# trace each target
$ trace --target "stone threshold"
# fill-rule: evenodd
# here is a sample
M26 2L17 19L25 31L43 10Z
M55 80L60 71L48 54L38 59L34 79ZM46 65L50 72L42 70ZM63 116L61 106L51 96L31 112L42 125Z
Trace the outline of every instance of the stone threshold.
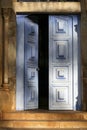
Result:
M1 117L2 117L0 121L0 128L26 128L35 129L39 128L37 129L48 128L46 129L51 128L49 129L58 128L56 129L61 128L87 128L87 112L73 111L48 111L40 110L42 111L34 110L31 110L27 111L23 111L7 112L3 112Z

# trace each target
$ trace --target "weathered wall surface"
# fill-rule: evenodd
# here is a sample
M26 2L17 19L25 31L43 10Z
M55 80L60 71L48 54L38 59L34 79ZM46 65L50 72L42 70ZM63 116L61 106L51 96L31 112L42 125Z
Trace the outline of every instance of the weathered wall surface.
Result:
M71 130L74 128L76 130L76 128L79 130L87 130L87 112L82 113L78 116L79 113L72 113L74 119L72 118L71 113L66 113L61 116L56 114L54 114L54 118L50 117L47 112L47 117L46 119L46 114L43 113L44 116L43 117L41 112L41 118L40 120L40 115L37 113L35 117L35 113L31 113L31 110L30 112L31 116L27 114L29 114L29 111L28 113L24 111L25 112L16 112L16 104L15 106L16 98L16 91L15 93L16 87L16 25L15 10L17 10L21 12L23 10L28 11L28 10L32 11L34 10L34 4L31 3L31 8L30 6L29 8L30 4L20 3L13 3L17 1L15 0L0 0L0 121L0 130L2 130L3 127L5 129L3 130L9 130L9 128L28 128L33 129L38 127L41 130L41 128L49 128L53 130L52 128L56 128L59 130L61 129L59 128L63 128L63 130L67 130L67 128L73 128ZM87 27L86 14L83 10L81 13L81 33L80 37L81 41L81 68L82 72L80 76L81 76L82 84L82 102L83 110L87 111ZM35 10L36 12L39 8L40 13L42 10L47 11L64 12L64 11L68 13L69 11L73 12L74 10L79 12L80 10L80 5L78 9L75 9L78 7L68 6L71 7L67 9L67 7L63 5L61 3L58 9L56 4L56 11L54 6L51 4L49 4L49 8L47 8L47 5L43 4L41 6L39 2L38 6L35 7ZM51 122L45 120L50 119L54 120L53 122ZM43 119L45 119L42 123L38 121ZM39 120L35 122L34 122L36 119L37 116ZM86 3L85 6L87 5L87 1L85 0ZM59 119L60 117L60 123L59 121L58 117ZM67 119L68 116L69 122ZM76 121L76 119L78 120L80 121ZM62 7L62 5L63 6L63 10ZM68 114L67 115L67 116L64 115ZM29 120L30 118L31 118L31 120ZM31 121L32 119L33 119L33 121ZM9 7L9 11L8 9ZM20 120L21 118L21 122ZM5 128L6 125L6 129Z
M81 80L82 78L82 84L83 88L82 86L82 91L83 97L82 95L83 106L83 110L86 110L87 112L87 13L86 15L87 9L87 1L86 0L82 1L84 0L81 0L81 60L82 64L81 62L82 66L82 73L81 78L82 76Z
M10 0L2 0L4 1L0 1L1 2L0 5L1 5L0 10L0 27L1 25L0 30L0 111L14 111L15 109L15 100L16 102L15 95L16 79L16 28L15 15L12 9L11 10L12 5L12 1ZM5 8L9 8L9 14L7 9L5 12L4 12L3 6ZM8 82L6 84L5 81L5 77L7 77ZM9 41L7 42L9 43L6 43L5 38ZM7 61L6 67L5 65L5 61ZM6 68L8 69L7 73L5 69ZM7 30L8 30L6 34L5 31ZM5 43L7 48L6 50L5 45ZM6 23L6 24L4 23L5 21ZM8 39L7 38L8 36ZM6 76L7 75L9 76Z
M7 111L15 111L15 103L16 99L15 99L16 81L16 22L15 13L11 8L15 9L14 6L15 4L12 2L16 2L16 0L1 0L0 3L0 36L0 110ZM83 110L87 110L87 77L87 23L85 19L85 16L82 12L81 14L81 47L81 64L82 71L81 76L83 88L83 93L82 91L83 97L82 95L83 105ZM7 48L8 54L7 58L8 60L8 85L6 84L8 86L8 90L6 87L3 87L4 81L4 65L3 67L5 60L4 62L4 58L3 58L5 53L3 52L6 51L2 48L4 48L4 36L3 38L4 30L4 26L3 19L2 8L10 8L9 18L8 29L8 34L7 32L8 38L8 50ZM24 4L25 5L21 4L24 5L21 7L24 7L23 10L28 10L29 7ZM20 10L20 7L19 9L17 3L16 5L16 9ZM46 7L44 5L43 8L45 12ZM70 8L66 10L68 11L67 12L71 10L71 8ZM50 9L52 8L52 5L49 6L51 6ZM32 10L32 6L30 9ZM57 9L56 11L58 11ZM64 8L64 5L63 6ZM79 9L80 11L80 8Z

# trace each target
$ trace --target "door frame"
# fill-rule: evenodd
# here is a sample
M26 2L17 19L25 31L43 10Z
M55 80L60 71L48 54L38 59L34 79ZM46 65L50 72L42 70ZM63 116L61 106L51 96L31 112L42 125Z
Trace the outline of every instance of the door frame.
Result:
M36 12L41 13L52 13L50 12L54 13L61 14L59 13L68 14L74 14L81 13L81 7L80 2L21 2L23 3L19 2L12 2L12 7L11 7L15 13L15 15L21 13L38 13ZM22 105L20 109L23 110L24 110L24 104L22 103ZM19 98L19 101L22 99L22 101L25 99L21 98ZM20 103L16 100L16 101L18 104ZM16 89L17 89L21 90L20 89L16 87ZM16 98L17 100L17 95ZM24 94L23 92L22 94ZM19 110L18 108L17 110ZM23 88L22 89L23 91Z
M76 88L74 87L74 101L73 102L74 105L73 105L74 107L73 107L73 110L80 110L81 109L81 86L79 90L77 86ZM81 50L80 50L80 44L78 46L79 46L79 49L78 52L77 51L75 51L75 53L74 53L74 58L76 53L78 53L78 64L79 64L79 66L76 65L76 69L81 70L81 66L80 65L81 65L81 60L80 59L82 58L80 57ZM80 75L81 75L81 71L78 71L78 73L76 74L75 72L74 75L75 75L75 78L80 78ZM80 79L78 83L74 82L74 86L76 86L77 83L79 87L81 84ZM21 98L22 99L22 107L21 107L21 110L24 110L24 108L23 105L24 105L23 102L24 101L23 97ZM79 43L80 42L80 31L79 31L78 36L79 38L77 39ZM78 98L76 98L76 95L78 95L79 92L80 101ZM76 50L78 47L75 46L75 48L72 48ZM25 95L23 94L24 92L23 92L23 87L22 87L22 94ZM76 40L76 37L73 40L75 41ZM80 20L78 16L78 21ZM79 23L79 28L80 28L80 23ZM76 102L77 102L77 106L76 106ZM56 15L59 15L59 14L56 14ZM75 71L75 68L74 68L74 71ZM76 75L79 75L76 77ZM17 87L17 89L20 89ZM17 110L20 110L20 109L17 109ZM75 33L77 32L74 31ZM48 45L50 44L48 43ZM17 102L19 102L18 100ZM77 29L77 26L76 29ZM17 97L16 97L17 100ZM16 103L19 104L19 103ZM21 106L21 103L20 106ZM44 14L43 14L44 15ZM51 15L51 14L50 15ZM74 23L75 24L75 23ZM76 34L75 34L76 35ZM77 89L77 90L76 90ZM20 90L19 90L20 91ZM49 99L48 99L49 100ZM49 102L49 101L48 101Z

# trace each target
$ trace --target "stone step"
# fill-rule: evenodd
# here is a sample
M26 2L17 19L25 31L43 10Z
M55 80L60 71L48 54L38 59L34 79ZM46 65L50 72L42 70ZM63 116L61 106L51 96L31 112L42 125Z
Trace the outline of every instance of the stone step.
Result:
M62 128L60 129L65 128L69 129L72 128L81 128L79 129L83 128L87 128L87 121L18 121L12 120L14 121L0 121L0 128L12 128L10 129L15 128L21 128L36 129L55 129Z
M53 128L49 130L87 130L87 128L80 128L82 129L78 128L68 128L70 129L64 128L59 128L57 129ZM33 129L21 128L10 128L12 129L8 128L0 128L0 130L38 130L38 129ZM40 129L39 130L48 130L50 129L45 129L42 128Z
M35 111L31 110L33 111L24 111L18 112L20 111L16 112L18 111L12 112L3 112L1 116L0 124L0 128L17 129L17 128L24 129L28 128L29 129L58 129L56 130L61 129L65 129L69 130L72 129L76 129L74 130L78 129L82 130L85 129L87 130L87 112L82 112L66 111Z
M2 113L2 120L8 120L8 121L12 120L19 121L19 120L24 121L22 120L26 121L24 120L29 121L46 121L44 120L51 121L87 121L87 112L79 112L69 111L71 112L67 111L35 111L31 110L33 111L29 111L15 112L6 112Z

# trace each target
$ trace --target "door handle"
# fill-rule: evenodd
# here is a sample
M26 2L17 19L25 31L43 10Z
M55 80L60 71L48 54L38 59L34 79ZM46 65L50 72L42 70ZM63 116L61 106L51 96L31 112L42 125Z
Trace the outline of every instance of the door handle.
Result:
M36 72L37 71L41 70L38 68L40 67L36 68Z

